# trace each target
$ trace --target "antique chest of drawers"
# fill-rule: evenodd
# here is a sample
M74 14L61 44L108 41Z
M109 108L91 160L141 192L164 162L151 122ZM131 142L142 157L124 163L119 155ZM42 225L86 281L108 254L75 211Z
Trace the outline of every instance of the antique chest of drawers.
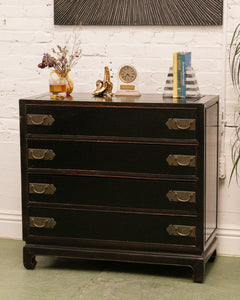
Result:
M36 263L35 255L47 255L95 260L106 260L153 264L163 264L192 267L194 282L203 282L206 261L213 261L216 253L217 204L218 182L218 96L204 96L194 101L165 99L160 95L144 95L138 98L115 97L111 98L94 98L89 94L76 94L69 100L60 101L50 100L49 94L20 100L21 160L22 164L22 194L23 238L26 242L23 251L24 266L28 269L33 269Z

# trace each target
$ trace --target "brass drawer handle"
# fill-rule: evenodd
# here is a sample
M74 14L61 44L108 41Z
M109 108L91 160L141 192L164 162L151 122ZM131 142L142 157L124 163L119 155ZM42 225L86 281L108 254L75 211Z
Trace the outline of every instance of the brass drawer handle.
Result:
M56 187L52 184L33 183L29 183L29 193L32 194L54 194L56 190Z
M33 114L32 114L27 114L27 125L45 126L50 126L54 123L55 119L52 116L52 115Z
M191 191L182 191L170 190L166 195L169 200L170 201L177 202L181 202L185 203L187 202L192 203L196 203L196 193Z
M165 123L167 127L171 130L188 130L195 131L196 129L196 120L194 119L185 119L169 118L167 122Z
M28 158L34 160L53 160L53 159L55 156L55 154L53 150L51 149L28 149Z
M172 225L172 224L167 227L167 231L169 234L170 235L176 236L189 237L196 237L196 226L177 225Z
M191 167L195 167L196 165L196 156L184 155L182 155L170 154L167 158L166 160L170 166L178 166Z
M51 229L55 227L56 223L54 219L54 218L37 217L29 217L29 219L30 227L37 228L49 228Z

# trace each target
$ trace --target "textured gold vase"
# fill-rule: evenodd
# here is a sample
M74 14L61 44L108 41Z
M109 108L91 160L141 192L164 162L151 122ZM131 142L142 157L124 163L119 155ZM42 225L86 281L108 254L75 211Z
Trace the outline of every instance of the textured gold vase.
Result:
M66 95L68 96L72 93L74 86L73 82L72 81L69 76L69 72L72 70L68 70L64 73L60 73L55 70L56 71L52 71L50 75L52 78L52 76L54 73L60 78L65 78L67 81L66 91Z
M67 82L67 89L66 93L68 97L72 92L74 87L74 85L72 81L69 77L69 74L70 70L69 70L63 75L65 75L64 77L66 78Z

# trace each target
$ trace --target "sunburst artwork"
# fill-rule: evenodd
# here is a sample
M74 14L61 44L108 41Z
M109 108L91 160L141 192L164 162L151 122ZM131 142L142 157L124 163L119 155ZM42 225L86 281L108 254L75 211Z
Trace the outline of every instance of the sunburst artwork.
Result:
M223 0L54 0L54 25L74 25L78 24L87 25L161 25L184 26L201 26L222 25L223 8Z

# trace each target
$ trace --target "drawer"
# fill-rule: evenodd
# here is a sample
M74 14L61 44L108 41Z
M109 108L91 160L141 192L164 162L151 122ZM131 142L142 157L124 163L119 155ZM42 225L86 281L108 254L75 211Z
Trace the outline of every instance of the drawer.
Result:
M29 223L29 234L32 235L54 237L91 239L100 240L130 241L134 242L155 243L179 244L186 245L196 245L198 232L196 218L192 217L188 217L147 214L121 213L73 210L59 209L30 208Z
M181 182L158 180L135 179L123 178L115 178L91 176L76 176L36 174L30 174L28 177L28 201L31 203L35 202L42 203L55 203L74 204L92 207L100 206L103 207L114 207L158 210L160 209L190 211L195 214L198 200L198 195L196 191L197 183L187 182Z
M49 105L45 106L39 105L27 105L27 112L26 121L28 125L27 133L38 134L52 134L75 135L102 136L136 137L155 138L170 138L195 139L198 128L197 119L197 111L193 108L176 109L172 108L147 108L119 106L115 107L104 107L100 106L96 107L76 106L59 106Z
M106 141L96 140L92 141L75 141L53 140L35 140L29 139L27 152L29 168L43 168L66 169L95 170L125 172L134 172L160 174L188 175L192 175L196 174L197 154L197 146L191 145L177 145L133 143Z

